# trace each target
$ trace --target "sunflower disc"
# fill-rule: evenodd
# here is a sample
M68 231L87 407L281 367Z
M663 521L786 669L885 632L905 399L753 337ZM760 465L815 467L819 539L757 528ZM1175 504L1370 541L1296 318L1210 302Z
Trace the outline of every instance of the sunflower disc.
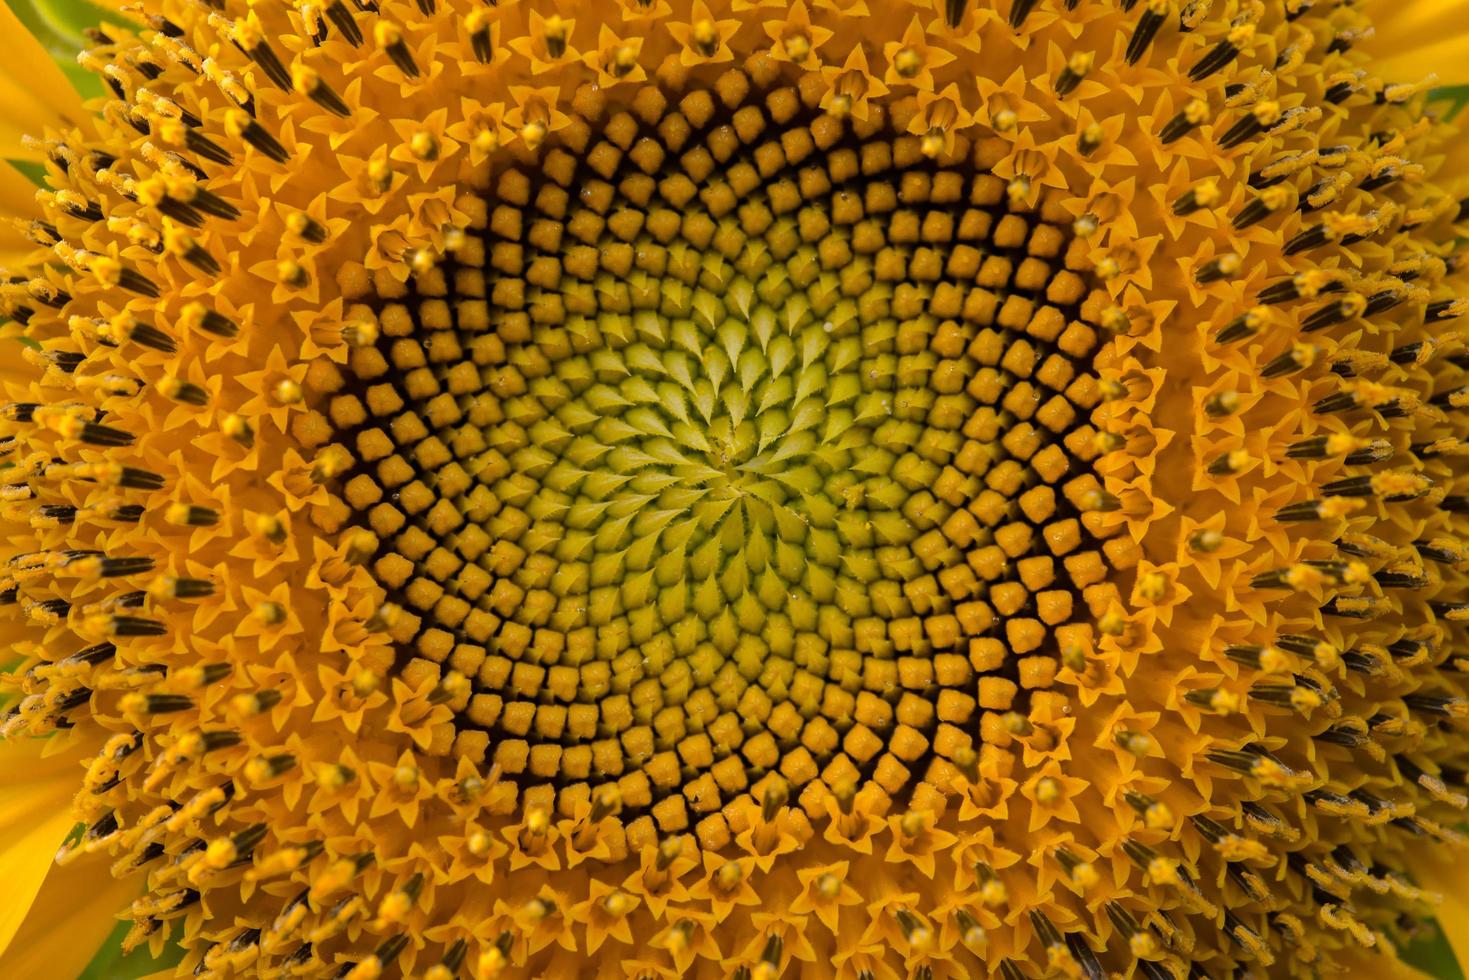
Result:
M14 775L37 822L26 841L59 860L0 962L16 975L71 976L73 951L40 945L61 875L131 923L124 948L182 946L184 973L202 977L907 978L1386 976L1433 915L1468 805L1465 487L1465 157L1420 80L1381 69L1356 5L1294 0L979 0L901 5L620 0L605 7L453 0L201 5L144 0L133 28L100 27L80 61L109 91L28 140L47 182L2 241L4 470L2 620L17 663L5 677L0 777Z

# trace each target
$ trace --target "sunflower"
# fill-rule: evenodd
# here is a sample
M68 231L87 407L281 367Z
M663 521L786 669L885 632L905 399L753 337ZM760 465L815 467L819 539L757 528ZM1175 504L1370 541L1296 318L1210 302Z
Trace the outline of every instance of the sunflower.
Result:
M1397 951L1439 920L1469 963L1462 851L1469 794L1469 420L1469 283L1458 248L1469 230L1469 158L1430 68L1465 71L1469 42L1448 3L1322 0L612 0L607 4L455 0L141 0L91 32L79 62L104 88L85 102L2 5L5 153L44 177L3 171L0 294L4 674L0 754L0 966L9 976L73 977L122 918L125 949L183 950L180 971L201 977L903 978L1413 976Z

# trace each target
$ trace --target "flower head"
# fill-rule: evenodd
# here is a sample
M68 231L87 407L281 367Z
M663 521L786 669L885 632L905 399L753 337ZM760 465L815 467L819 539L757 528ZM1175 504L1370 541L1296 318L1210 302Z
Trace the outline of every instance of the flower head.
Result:
M955 1L871 10L858 2L631 1L608 8L446 1L185 7L145 0L131 27L99 27L81 60L109 89L93 104L20 115L46 187L14 202L0 297L5 342L4 627L19 661L6 677L3 772L25 784L27 840L62 868L16 865L34 911L4 955L28 955L54 888L85 883L132 924L125 946L182 944L195 975L469 976L1215 976L1381 970L1427 918L1466 804L1463 404L1463 153L1420 77L1362 52L1371 22L1351 3Z

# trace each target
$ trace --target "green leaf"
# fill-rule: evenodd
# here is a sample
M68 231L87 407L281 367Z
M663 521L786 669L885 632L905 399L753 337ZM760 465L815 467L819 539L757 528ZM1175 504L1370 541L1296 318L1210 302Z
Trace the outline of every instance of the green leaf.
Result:
M104 91L100 80L77 64L76 57L85 45L85 29L104 22L125 23L121 18L84 0L4 0L20 21L54 58L79 92L86 98L101 95Z
M45 165L33 161L11 160L6 162L21 173L34 184L40 187L45 186L46 176Z
M171 944L160 958L152 958L146 944L128 955L123 954L121 948L122 941L131 924L124 922L118 924L98 953L79 976L77 980L132 980L176 965L184 957L182 948Z
M1469 104L1469 84L1455 86L1443 87L1430 91L1430 102L1448 101L1450 105L1445 118L1452 119L1458 116Z

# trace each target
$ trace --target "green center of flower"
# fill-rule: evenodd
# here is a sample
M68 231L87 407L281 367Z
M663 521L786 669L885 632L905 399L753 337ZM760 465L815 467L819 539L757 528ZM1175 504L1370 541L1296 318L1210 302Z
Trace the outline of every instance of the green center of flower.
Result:
M1095 435L1085 422L1097 388L1088 370L1096 335L1075 317L1084 284L1064 267L1070 227L1027 202L1028 182L1000 180L964 151L939 157L882 115L846 123L813 109L793 87L748 93L715 87L668 106L646 91L625 111L574 123L538 149L496 158L482 220L439 265L400 288L379 284L377 342L353 357L358 386L334 414L357 461L343 496L382 543L372 567L405 620L391 626L406 655L437 661L470 681L456 717L508 777L561 790L617 782L623 803L676 830L776 770L793 785L876 783L895 796L924 776L934 759L971 750L979 711L1024 708L1022 689L1049 686L1067 630L1089 617L1077 599L1100 562L1081 520Z

